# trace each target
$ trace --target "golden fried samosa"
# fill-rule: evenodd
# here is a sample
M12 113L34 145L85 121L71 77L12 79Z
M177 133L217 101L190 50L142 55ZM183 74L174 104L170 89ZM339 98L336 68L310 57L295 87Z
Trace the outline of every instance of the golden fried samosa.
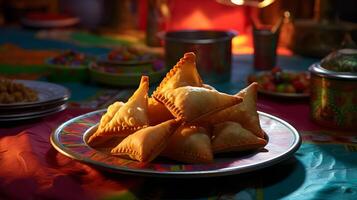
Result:
M179 126L180 122L173 119L162 123L155 126L150 126L142 129L128 136L115 147L111 150L111 154L130 158L142 162L149 162L156 158L166 146L168 141L170 137L175 131L178 126Z
M191 125L183 125L177 129L174 134L170 138L167 146L161 155L177 161L188 163L208 163L213 161L213 155L211 147L211 140L209 135L206 130L202 127Z
M206 115L219 111L237 104L241 102L242 98L238 96L234 96L201 87L185 86L170 90L167 90L164 94L158 93L154 94L154 98L163 103L170 111L176 118L181 119L186 122L191 122L200 118Z
M247 87L240 91L236 96L243 98L243 102L241 103L225 109L210 116L202 121L214 124L226 121L234 121L239 123L246 129L250 131L259 137L263 138L264 136L263 130L261 129L258 112L257 111L257 95L258 83L252 83Z
M170 112L165 106L165 105L160 102L159 102L153 98L149 98L148 103L148 114L149 118L150 126L156 125L160 123L174 118L174 117Z
M188 52L190 53L185 53L183 58L181 58L179 62L169 71L156 89L153 93L154 96L157 93L165 93L165 91L173 89L184 86L191 86L202 87L203 83L201 78L197 70L196 65L196 57L194 53L192 52Z
M111 136L115 135L117 137L125 137L130 134L144 127L149 125L148 112L148 100L149 80L147 76L142 76L140 84L138 88L125 104L120 107L119 108L109 122L108 122L99 129L89 138L88 143L93 146L103 142Z
M212 144L212 149L214 153L229 152L233 152L251 150L258 149L265 146L268 142L266 140L256 136L251 132L244 128L238 123L229 121L227 122L219 123L214 126Z

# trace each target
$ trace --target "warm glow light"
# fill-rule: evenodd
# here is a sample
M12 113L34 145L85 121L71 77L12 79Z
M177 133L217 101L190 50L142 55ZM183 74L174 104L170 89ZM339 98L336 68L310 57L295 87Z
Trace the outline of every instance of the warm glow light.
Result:
M232 53L235 54L252 54L253 52L253 48L251 44L251 38L246 34L244 35L240 35L233 38L232 43Z
M240 33L244 31L249 23L246 17L246 12L244 6L229 7L218 4L214 1L207 1L202 5L201 1L179 1L171 9L171 15L166 28L167 31L175 30L190 29L205 29L228 30L236 30Z
M232 4L233 3L237 5L243 5L244 4L244 0L232 0Z
M258 4L259 9L260 8L263 8L273 3L275 0L265 0L261 2Z
M264 0L260 2L261 1L255 0L230 0L231 2L232 3L236 5L244 5L256 7L261 8L263 8L273 3L276 0ZM223 0L219 1L219 2L223 2L221 1Z
M233 38L232 43L232 53L236 55L249 54L253 54L254 52L252 41L252 37L251 34L241 34ZM292 56L292 51L287 48L283 47L278 47L277 52L278 55Z
M196 9L198 10L195 10L189 15L185 18L180 21L176 22L177 23L176 26L186 27L190 28L201 29L206 29L213 28L212 25L212 20L210 20L210 18L204 14L202 10ZM197 23L198 22L200 23Z
M234 37L232 43L232 53L236 55L248 54L252 54L254 53L251 28L250 22L248 18L249 14L252 14L246 6L225 6L219 4L232 5L237 5L241 2L245 5L254 3L257 4L261 2L262 6L274 1L272 0L218 0L214 1L206 1L203 5L201 1L178 1L171 9L171 14L169 22L167 25L166 31L191 29L193 30L197 29L206 30L234 30L238 32L238 36ZM288 48L279 46L276 52L280 55L292 55L292 52ZM233 4L234 1L237 4ZM258 5L254 6L258 8Z

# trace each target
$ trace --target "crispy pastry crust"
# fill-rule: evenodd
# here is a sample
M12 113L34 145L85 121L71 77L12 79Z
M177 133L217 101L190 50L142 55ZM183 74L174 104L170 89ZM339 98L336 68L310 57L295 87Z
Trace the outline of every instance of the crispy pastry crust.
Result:
M171 159L187 163L209 163L213 161L213 155L211 147L211 143L209 133L203 128L198 126L186 125L182 124L171 137L166 148L162 153L162 155Z
M169 71L156 89L153 93L153 97L154 95L160 92L164 92L167 89L174 89L178 87L185 86L189 85L192 86L202 87L203 83L203 82L197 70L195 61L196 57L194 53L192 52L188 52L190 53L185 53L183 58L181 58L179 62Z
M174 117L170 112L165 106L165 105L153 98L149 98L148 103L148 113L150 124L151 126L156 125L163 122L174 118Z
M235 95L243 98L243 102L237 105L232 106L225 109L202 119L200 122L203 123L215 124L227 121L234 121L239 123L246 129L247 129L262 139L264 137L264 133L261 128L258 114L256 105L258 84L256 83L252 83L247 87L240 91L240 92Z
M241 97L229 95L212 90L204 88L188 86L184 86L173 90L166 91L166 94L155 94L153 97L164 104L176 118L181 119L186 122L191 122L196 121L201 118L224 109L243 102ZM208 103L203 106L198 104L195 109L193 105L197 104L194 99L199 95L201 95L199 98L202 100L206 99Z
M88 143L93 146L99 145L101 143L105 142L105 137L113 135L120 137L125 137L138 130L147 127L149 124L148 116L147 112L148 108L148 100L149 80L147 76L142 76L140 84L138 88L126 103L119 108L109 122L105 123L104 128L99 129L89 138Z
M224 122L216 125L213 131L212 148L214 153L229 152L233 152L250 150L257 149L264 147L267 143L267 141L255 135L251 132L243 128L239 123L233 122L227 121L229 122Z
M126 157L142 162L149 162L156 158L166 146L167 142L169 141L169 137L173 134L180 123L179 121L173 119L162 123L155 126L148 127L140 130L128 136L124 140L111 150L111 154Z

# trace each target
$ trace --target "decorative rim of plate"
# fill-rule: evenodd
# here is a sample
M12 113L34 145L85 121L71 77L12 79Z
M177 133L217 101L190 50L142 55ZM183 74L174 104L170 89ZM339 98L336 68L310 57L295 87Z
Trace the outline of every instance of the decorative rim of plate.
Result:
M41 92L43 94L46 92L51 92L51 94L49 98L36 101L32 102L23 102L8 104L0 104L0 108L3 107L7 109L12 108L16 108L20 107L22 108L36 106L44 104L46 104L58 101L65 101L69 99L71 94L70 95L70 91L66 88L60 85L52 83L40 81L24 80L20 80L18 79L13 81L24 84L25 86L37 91L40 96Z
M209 164L174 164L142 163L117 157L103 153L87 145L85 141L85 137L90 128L96 125L99 121L101 115L106 109L88 113L69 120L61 125L51 134L50 141L56 150L65 155L76 160L111 171L127 174L132 174L145 176L185 178L196 177L205 177L220 176L244 173L274 165L292 156L299 147L301 143L301 137L293 126L281 119L266 113L259 112L260 116L271 120L279 124L286 129L285 132L281 130L275 130L279 137L273 137L269 134L269 142L267 147L271 148L274 147L273 151L267 151L276 156L270 159L268 154L254 152L251 156L260 162L246 164L252 161L251 157L241 157L235 160L231 160ZM273 142L279 141L278 145ZM264 161L260 160L263 158L267 159ZM238 165L247 162L242 166ZM291 134L286 134L287 131ZM91 119L96 117L98 119ZM290 141L286 139L291 139Z

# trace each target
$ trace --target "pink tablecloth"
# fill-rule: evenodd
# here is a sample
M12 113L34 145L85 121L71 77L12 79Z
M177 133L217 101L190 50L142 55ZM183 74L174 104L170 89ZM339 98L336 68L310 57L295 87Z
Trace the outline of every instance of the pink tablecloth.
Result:
M73 160L64 156L56 151L50 144L49 137L52 131L56 129L58 125L73 117L81 114L87 112L87 110L67 110L53 116L31 124L26 124L11 128L0 128L0 199L96 199L104 194L108 193L128 190L131 186L141 179L132 179L125 177L121 177L119 181L106 177L106 175L86 165Z

